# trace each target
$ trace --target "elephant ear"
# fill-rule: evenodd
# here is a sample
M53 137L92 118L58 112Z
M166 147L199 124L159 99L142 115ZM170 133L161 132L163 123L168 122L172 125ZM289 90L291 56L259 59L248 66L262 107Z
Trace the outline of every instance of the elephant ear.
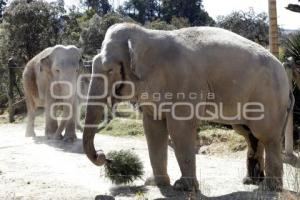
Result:
M131 75L131 77L135 79L140 80L142 75L140 72L139 65L140 54L143 54L143 51L139 46L137 41L134 41L130 39L128 41L128 46L130 58L130 62L129 75Z
M78 59L82 59L83 54L84 50L81 48L77 48L77 47L73 45L70 45L66 47L74 52L72 53L78 57Z
M134 45L132 41L133 40L128 40L128 46L130 58L130 68L133 73L137 70L136 69L137 56L135 52Z
M40 69L41 73L43 71L50 71L52 64L52 62L51 55L53 51L52 48L47 48L49 49L46 49L41 59L40 60Z

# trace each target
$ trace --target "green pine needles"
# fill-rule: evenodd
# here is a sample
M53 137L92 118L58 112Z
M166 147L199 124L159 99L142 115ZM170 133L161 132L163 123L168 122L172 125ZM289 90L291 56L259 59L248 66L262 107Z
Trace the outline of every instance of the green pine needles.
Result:
M297 32L292 34L284 41L284 45L286 53L286 57L293 57L296 63L300 63L300 32Z
M117 184L127 184L131 183L135 180L142 177L144 173L143 169L143 165L139 158L136 154L129 150L122 150L120 151L113 151L109 152L106 156L108 160L109 160L105 166L105 176L110 179L112 183Z

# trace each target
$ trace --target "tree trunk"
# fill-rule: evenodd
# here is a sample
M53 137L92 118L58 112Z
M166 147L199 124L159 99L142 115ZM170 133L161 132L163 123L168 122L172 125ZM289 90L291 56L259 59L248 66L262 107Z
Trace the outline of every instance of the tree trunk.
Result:
M270 49L271 53L277 57L278 59L279 55L279 45L278 32L277 17L277 13L276 0L270 0L268 1L269 5L269 41Z

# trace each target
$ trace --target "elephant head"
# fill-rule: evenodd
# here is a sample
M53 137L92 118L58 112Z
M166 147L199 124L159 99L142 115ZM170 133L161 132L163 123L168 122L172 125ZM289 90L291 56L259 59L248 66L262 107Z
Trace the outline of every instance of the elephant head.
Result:
M103 42L101 53L94 58L93 67L92 79L90 83L88 103L86 114L85 124L83 136L83 144L85 152L89 159L96 165L100 166L106 163L105 156L102 151L96 152L94 145L94 137L97 130L97 125L105 118L103 104L107 104L109 96L113 102L124 100L125 95L129 101L134 96L141 78L138 69L135 69L137 56L134 52L139 51L139 54L143 52L143 49L135 49L136 47L141 46L145 47L145 45L139 45L142 37L143 37L143 32L140 27L132 24L123 24L118 24L111 27L108 31ZM138 40L135 38L141 38ZM100 74L103 77L99 77ZM128 84L129 82L133 84Z
M73 101L75 96L76 90L76 84L78 75L79 65L81 58L81 50L73 46L66 46L58 45L50 48L48 48L45 52L40 61L40 69L41 73L46 73L49 79L51 87L52 97L56 98L63 97L69 97L66 99L72 99Z

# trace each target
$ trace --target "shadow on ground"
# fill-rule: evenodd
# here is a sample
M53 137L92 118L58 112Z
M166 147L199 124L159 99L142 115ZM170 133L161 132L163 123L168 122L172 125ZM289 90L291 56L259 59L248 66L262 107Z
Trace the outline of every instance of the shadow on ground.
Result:
M48 139L44 136L38 136L33 138L35 143L38 144L45 144L55 148L61 151L68 152L68 153L72 153L83 154L84 152L82 144L82 139L78 139L72 143L65 142L62 140L56 140Z
M275 200L279 199L290 200L300 200L300 194L295 192L287 191L286 190L282 193L263 192L259 190L255 190L251 192L242 191L214 197L208 197L204 195L200 192L196 193L192 192L186 192L174 191L172 187L163 187L159 189L161 193L164 197L162 198L156 198L156 200L186 200L190 199L205 200L254 200L258 199L263 200ZM122 197L134 199L148 199L146 194L148 191L147 187L143 186L133 186L135 187L127 186L123 186L119 187L115 187L111 189L111 195L99 195L95 197L95 200L114 200L116 196L118 197Z

